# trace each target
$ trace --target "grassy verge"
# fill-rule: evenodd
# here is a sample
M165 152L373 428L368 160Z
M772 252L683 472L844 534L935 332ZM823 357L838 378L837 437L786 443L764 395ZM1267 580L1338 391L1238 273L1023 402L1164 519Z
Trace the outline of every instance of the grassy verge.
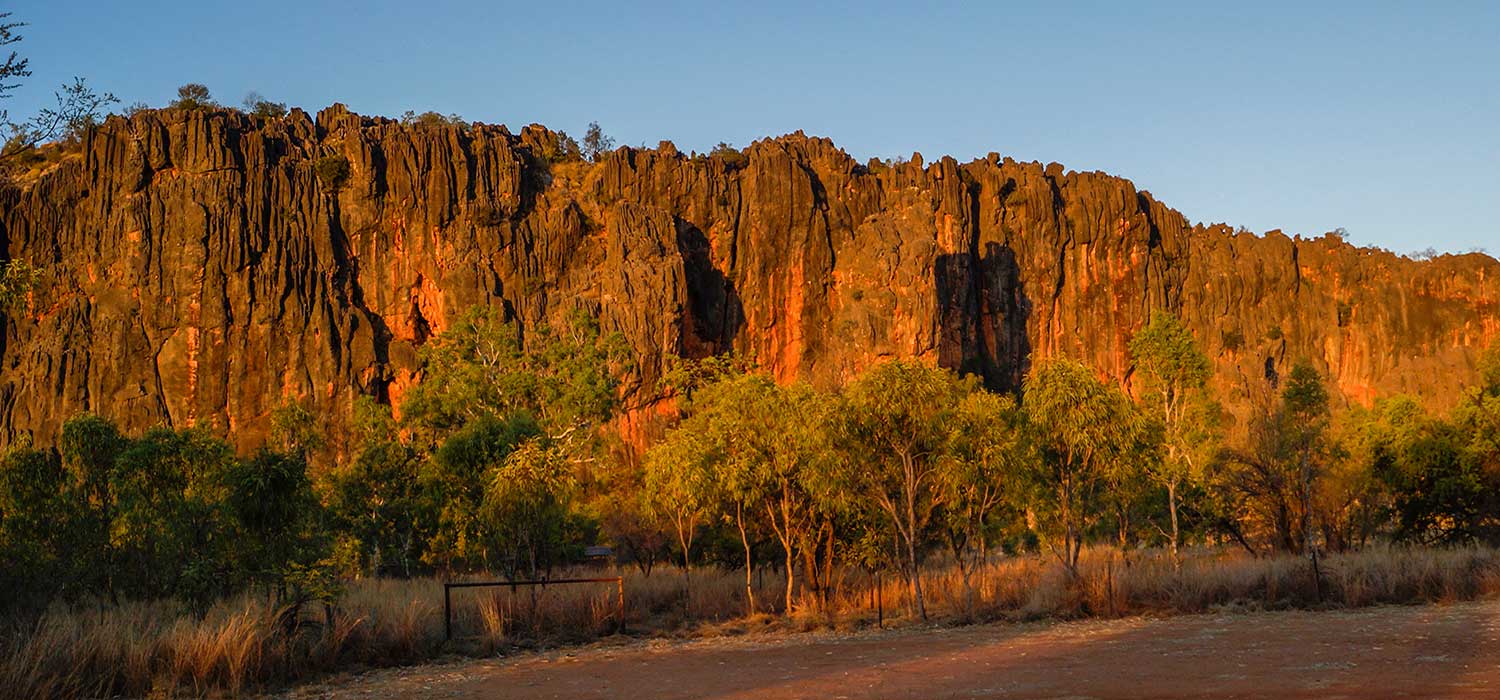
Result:
M414 663L450 655L486 655L509 649L586 642L617 634L617 598L613 584L548 587L544 589L466 589L454 591L455 641L443 641L442 583L433 577L403 580L381 579L353 582L337 607L276 610L260 597L246 596L222 602L199 620L171 602L57 605L29 623L15 623L0 641L0 685L18 697L63 699L116 696L232 696L294 683L334 671ZM1089 551L1075 579L1046 557L1009 558L981 565L966 579L956 566L935 564L923 579L932 619L939 624L1021 619L1188 613L1227 609L1315 608L1458 601L1500 593L1500 551L1492 549L1374 548L1323 559L1316 581L1308 560L1291 556L1252 558L1233 552L1198 552L1186 557L1178 569L1163 552ZM860 573L846 575L839 586L788 615L778 608L785 580L769 570L752 578L759 609L748 610L743 571L699 568L686 575L679 569L659 569L649 577L625 570L625 631L632 635L704 635L872 626L879 601L888 625L910 624L906 586L897 576L875 579Z

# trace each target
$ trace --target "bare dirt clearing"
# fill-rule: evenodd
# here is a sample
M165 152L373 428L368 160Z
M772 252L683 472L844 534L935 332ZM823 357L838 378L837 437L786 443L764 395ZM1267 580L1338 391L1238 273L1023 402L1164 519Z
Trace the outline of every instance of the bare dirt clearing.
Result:
M375 672L298 689L291 698L349 700L372 698L558 699L753 698L1299 698L1500 697L1500 600L1436 606L1385 607L1343 611L1197 615L1166 618L904 630L877 632L726 638L678 642L643 642Z

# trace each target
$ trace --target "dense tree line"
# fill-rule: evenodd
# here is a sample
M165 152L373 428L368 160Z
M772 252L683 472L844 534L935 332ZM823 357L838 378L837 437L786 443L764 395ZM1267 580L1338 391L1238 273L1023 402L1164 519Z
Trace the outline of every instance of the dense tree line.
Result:
M580 311L555 327L522 328L490 307L474 309L422 348L423 378L394 410L367 397L357 401L348 457L327 463L316 419L292 401L275 411L269 444L245 457L203 430L159 428L127 437L104 417L84 415L67 422L56 446L12 445L0 462L0 594L13 605L35 605L55 596L178 598L199 609L220 596L249 589L296 603L332 596L340 578L492 569L514 577L542 577L595 542L612 544L618 559L649 573L658 561L677 560L686 576L703 563L743 569L749 611L816 605L858 571L889 571L905 577L917 614L924 614L921 571L937 558L954 564L966 583L989 557L1035 550L1075 577L1085 545L1113 546L1126 556L1141 546L1228 545L1258 553L1343 550L1381 539L1434 543L1500 540L1500 350L1485 354L1478 382L1446 417L1429 415L1411 397L1393 397L1336 414L1324 379L1306 364L1265 388L1248 423L1234 431L1209 389L1210 364L1181 322L1160 313L1131 340L1131 391L1071 358L1048 358L1031 369L1018 395L989 392L976 379L913 360L887 360L834 389L778 382L741 357L674 362L660 387L677 408L670 425L641 455L611 435L619 378L632 368L623 342ZM776 601L755 600L753 575L764 566L785 571L786 588Z

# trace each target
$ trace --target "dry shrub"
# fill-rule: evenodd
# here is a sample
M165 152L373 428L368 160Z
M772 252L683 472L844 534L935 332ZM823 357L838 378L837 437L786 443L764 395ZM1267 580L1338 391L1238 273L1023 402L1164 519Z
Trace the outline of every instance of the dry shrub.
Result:
M221 602L200 620L171 602L55 605L32 624L12 628L0 638L0 686L12 696L42 700L116 696L237 695L257 692L339 669L413 663L451 652L487 654L506 648L575 643L612 635L618 630L618 598L614 584L553 585L542 589L455 589L453 596L455 642L443 642L442 583L438 578L356 580L333 612L301 611L288 631L284 614L256 595ZM1239 552L1194 551L1176 567L1165 551L1086 551L1074 576L1047 556L1008 557L983 563L965 580L956 567L935 561L922 576L931 616L940 622L1206 612L1216 610L1303 607L1344 607L1466 600L1500 593L1500 551L1481 547L1448 549L1378 547L1324 558L1320 563L1321 580L1315 583L1310 560L1288 555L1254 558ZM782 617L785 578L769 571L754 576L757 613L748 614L743 571L696 567L687 578L680 569L663 568L647 578L634 570L624 573L627 633L709 635L829 628L850 629L876 623L875 601L883 603L887 623L912 622L908 584L903 576L846 572L823 601L813 599ZM559 577L599 574L595 570L558 573Z

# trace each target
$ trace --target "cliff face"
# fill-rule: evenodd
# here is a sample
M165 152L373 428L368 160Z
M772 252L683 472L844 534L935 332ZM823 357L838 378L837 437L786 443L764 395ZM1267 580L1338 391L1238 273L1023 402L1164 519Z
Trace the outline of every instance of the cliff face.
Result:
M916 356L982 375L995 388L1013 388L1033 362L1056 353L1079 357L1128 383L1127 341L1155 308L1169 308L1187 321L1216 363L1218 388L1231 406L1301 357L1313 361L1354 402L1405 390L1443 407L1471 377L1474 355L1500 334L1500 263L1479 254L1416 262L1328 237L1310 241L1194 225L1123 178L1006 160L911 162L871 172L824 139L792 135L755 143L743 163L683 155L666 143L656 150L619 149L594 165L544 162L554 136L543 129L416 127L351 114L337 105L312 118L301 112L270 122L231 112L150 111L111 120L87 136L81 153L25 187L0 192L0 256L29 260L45 271L28 307L3 320L0 350L0 444L27 433L46 441L70 415L87 410L114 417L132 432L157 424L207 424L252 447L265 438L270 410L287 396L316 407L335 435L359 392L398 402L417 377L417 349L472 304L499 304L526 326L544 322L582 305L626 338L640 360L624 387L627 429L638 431L658 399L655 387L666 354L697 356L732 349L752 356L780 377L834 384L889 356ZM351 174L341 187L319 180L314 164L330 155L347 158Z

